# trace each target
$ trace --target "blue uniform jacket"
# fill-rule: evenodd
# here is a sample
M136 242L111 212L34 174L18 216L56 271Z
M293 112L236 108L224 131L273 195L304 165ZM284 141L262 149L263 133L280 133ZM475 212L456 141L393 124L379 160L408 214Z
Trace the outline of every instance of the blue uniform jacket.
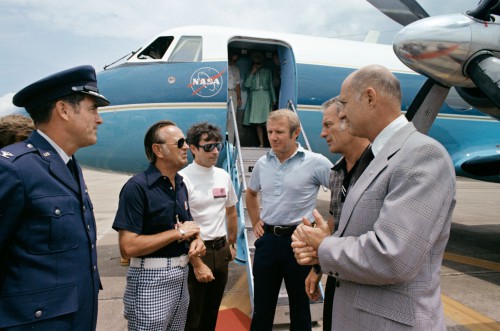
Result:
M35 330L95 330L97 315L97 301L100 282L97 266L96 241L96 229L92 206L81 171L78 165L79 186L57 152L36 130L26 141L8 146L0 150L0 329L20 325L30 325Z

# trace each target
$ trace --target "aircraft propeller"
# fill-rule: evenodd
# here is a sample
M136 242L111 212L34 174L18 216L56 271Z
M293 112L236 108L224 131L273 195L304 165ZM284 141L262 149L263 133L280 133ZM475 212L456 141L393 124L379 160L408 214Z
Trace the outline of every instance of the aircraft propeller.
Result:
M410 106L406 115L414 124L419 131L426 133L431 126L448 94L450 87L455 86L458 93L465 101L482 112L500 120L500 62L498 58L500 51L497 38L500 31L500 26L491 15L500 15L500 0L482 0L476 8L464 14L446 15L432 17L414 0L366 0L387 16L405 27L396 35L393 45L394 50L399 59L410 68L424 75L428 78Z
M399 0L395 1L379 0L366 0L384 14L396 22L404 26L405 26L418 20L429 17L429 15L420 5L417 1L413 0Z

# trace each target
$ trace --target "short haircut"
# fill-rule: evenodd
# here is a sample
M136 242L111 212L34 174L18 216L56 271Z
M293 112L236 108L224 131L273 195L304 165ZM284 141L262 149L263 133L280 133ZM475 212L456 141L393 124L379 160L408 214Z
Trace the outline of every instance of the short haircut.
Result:
M337 115L338 115L343 106L339 99L339 96L336 96L324 102L321 106L321 112L323 112L334 104L336 105L336 111Z
M290 128L290 137L292 137L294 132L300 127L300 121L297 114L293 111L288 109L278 109L280 110L272 111L269 115L267 122L274 120L282 118L287 118Z
M165 138L159 135L159 130L166 126L177 126L174 122L167 120L161 120L152 125L147 131L145 135L144 142L145 152L148 159L151 163L156 163L156 156L153 151L152 145L156 143L162 143L166 142L162 140Z
M207 122L203 122L192 125L188 130L187 133L187 141L189 145L193 145L199 148L200 139L201 141L203 134L207 134L206 140L215 140L218 142L222 142L223 139L220 128ZM196 157L192 152L194 158Z
M0 149L8 145L25 140L35 128L34 124L31 118L21 115L14 114L16 115L11 115L0 117Z
M55 105L58 101L64 101L71 104L76 107L83 99L85 99L86 95L81 93L72 93L74 94L67 95L54 100L49 101L38 106L30 110L30 115L36 125L43 123L47 123L50 119Z
M187 133L187 140L189 145L194 145L198 147L203 135L207 134L206 140L215 140L218 142L222 142L223 139L220 128L207 122L203 122L192 125L188 130Z

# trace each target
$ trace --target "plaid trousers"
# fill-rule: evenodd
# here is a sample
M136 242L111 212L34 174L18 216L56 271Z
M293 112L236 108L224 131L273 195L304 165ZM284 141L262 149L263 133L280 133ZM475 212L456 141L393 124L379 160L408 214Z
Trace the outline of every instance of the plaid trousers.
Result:
M188 266L182 267L178 266L176 267L170 267L154 269L149 269L129 267L127 278L127 283L124 296L124 315L128 322L128 331L168 331L184 330L187 314L189 302L189 297L187 281L188 277Z

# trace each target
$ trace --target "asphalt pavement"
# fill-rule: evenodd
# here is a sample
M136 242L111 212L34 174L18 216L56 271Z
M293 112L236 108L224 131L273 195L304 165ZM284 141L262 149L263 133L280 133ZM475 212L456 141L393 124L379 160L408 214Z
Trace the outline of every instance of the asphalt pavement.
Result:
M454 213L450 239L441 271L441 281L446 320L448 330L500 330L500 184L488 183L461 178L457 179L457 205ZM117 208L120 189L130 176L85 168L84 175L94 207L97 224L99 269L104 289L99 294L99 313L97 331L119 331L126 330L126 321L123 316L123 294L126 281L127 267L121 266L117 233L111 228ZM231 263L228 283L222 304L223 308L236 307L249 316L251 312L245 266ZM329 192L320 191L318 198L318 208L323 215L327 215L328 211ZM288 325L275 326L275 330L288 330ZM321 320L314 325L314 330L321 330Z

